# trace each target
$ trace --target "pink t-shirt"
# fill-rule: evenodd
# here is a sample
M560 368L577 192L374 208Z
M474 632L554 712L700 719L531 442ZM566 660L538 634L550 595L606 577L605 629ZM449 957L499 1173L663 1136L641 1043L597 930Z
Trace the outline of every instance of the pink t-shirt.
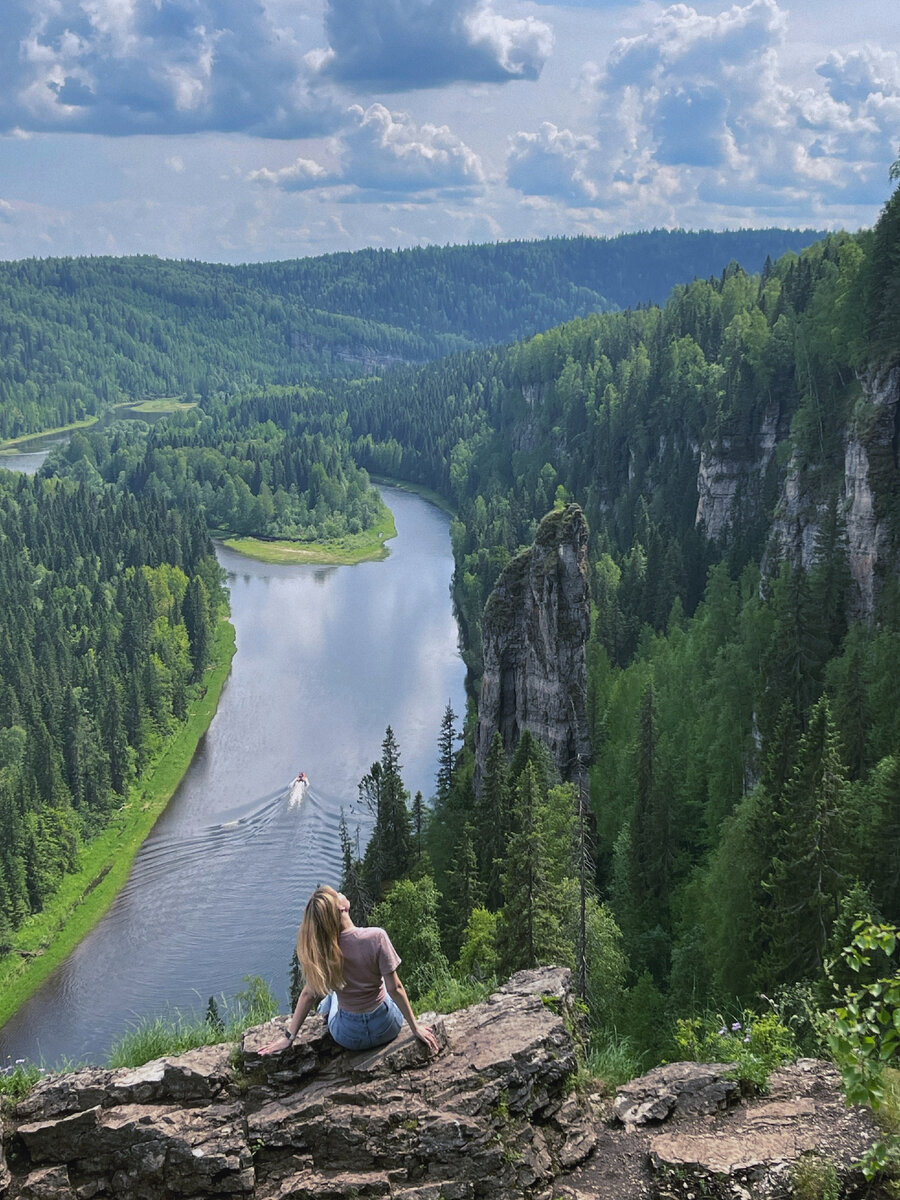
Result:
M341 1008L351 1013L365 1013L373 1010L384 1001L387 994L382 977L396 970L401 960L384 929L373 927L369 928L355 928L341 932L339 936L339 945L344 961L344 974L345 986L337 992Z

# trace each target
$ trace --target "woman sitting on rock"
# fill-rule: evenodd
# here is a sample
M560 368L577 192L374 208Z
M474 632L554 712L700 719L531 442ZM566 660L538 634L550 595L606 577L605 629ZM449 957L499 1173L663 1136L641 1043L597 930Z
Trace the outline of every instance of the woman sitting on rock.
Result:
M357 928L350 917L348 898L327 885L316 888L307 904L297 938L297 953L305 982L284 1036L266 1044L259 1051L263 1056L290 1048L318 997L325 997L317 1009L327 1020L330 1034L339 1045L349 1050L362 1050L386 1044L398 1036L404 1017L414 1035L434 1054L439 1047L431 1029L418 1025L406 992L396 970L401 961L388 936L382 928Z

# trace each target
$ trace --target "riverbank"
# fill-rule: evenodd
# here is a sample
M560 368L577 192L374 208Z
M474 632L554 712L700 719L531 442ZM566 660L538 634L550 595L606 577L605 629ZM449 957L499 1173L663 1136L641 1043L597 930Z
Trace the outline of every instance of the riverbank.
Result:
M23 445L93 427L101 420L101 416L107 415L108 410L103 414L95 415L59 427L28 433L6 441L0 441L0 454L19 452ZM123 401L114 405L112 411L127 410L139 416L143 414L157 417L172 413L186 411L196 407L196 402L181 401L176 397L166 397L137 401Z
M446 498L436 491L424 485L392 477L379 475L370 475L372 483L389 487L420 496L452 518L456 515L456 509Z
M62 426L24 434L16 438L0 442L0 453L19 451L24 444L88 428L96 424L100 418L96 415Z
M128 878L134 857L170 800L192 760L198 744L211 723L235 653L235 632L230 622L222 621L217 628L212 665L206 675L206 691L191 703L186 722L167 743L152 766L132 785L128 796L105 831L82 849L80 869L65 878L57 892L42 911L27 919L14 936L14 950L0 958L0 1027L37 989L55 967L61 963L105 913Z
M387 515L371 529L357 534L350 534L323 542L305 543L286 541L269 541L251 537L223 539L223 544L228 548L246 556L262 561L276 564L353 565L360 562L381 560L388 556L389 550L385 543L398 535L393 515L388 509Z

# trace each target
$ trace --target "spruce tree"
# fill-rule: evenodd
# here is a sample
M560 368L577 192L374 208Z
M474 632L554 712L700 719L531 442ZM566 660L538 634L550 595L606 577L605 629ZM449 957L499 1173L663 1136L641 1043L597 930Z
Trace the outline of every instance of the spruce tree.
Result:
M831 926L838 912L839 901L848 884L849 851L852 829L851 794L827 697L822 697L811 711L808 730L800 742L796 765L780 797L773 797L773 805L780 828L780 840L764 883L772 897L769 966L776 978L786 982L819 973L823 963Z

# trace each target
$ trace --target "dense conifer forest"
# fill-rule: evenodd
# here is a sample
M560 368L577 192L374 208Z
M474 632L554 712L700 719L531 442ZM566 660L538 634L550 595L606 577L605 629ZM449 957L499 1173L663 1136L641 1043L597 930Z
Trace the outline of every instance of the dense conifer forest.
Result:
M74 481L43 481L1 473L0 481L0 952L9 950L11 934L26 916L39 910L64 873L76 864L80 843L100 829L136 775L186 713L188 702L209 661L213 629L225 602L218 567L204 525L194 510L168 510L158 501L113 488L97 493Z
M481 352L342 389L362 462L428 482L455 500L456 595L472 671L479 674L479 616L494 580L554 503L577 499L590 518L593 615L588 682L593 761L572 784L559 784L542 748L526 735L510 764L497 736L479 795L474 792L470 751L451 752L455 715L449 712L441 743L443 767L431 814L420 834L418 797L399 836L395 785L362 791L376 820L375 835L359 860L345 839L344 889L364 911L398 873L434 882L433 936L456 980L562 959L579 968L599 1042L637 1066L675 1055L702 1014L771 1007L807 1050L821 1050L817 1012L832 1000L827 969L850 939L852 921L866 914L895 923L900 919L900 742L897 454L876 437L877 405L863 387L900 360L896 304L900 194L894 194L873 233L832 236L751 276L732 264L717 278L676 287L665 307L589 316L507 349ZM849 571L842 486L849 441L867 448L875 509L887 530L875 603L866 611ZM392 886L372 912L405 930L428 1002L433 999L434 955L417 915L420 895ZM728 518L712 535L697 519L699 455L743 469ZM386 742L376 779L390 780L399 752ZM755 463L764 429L777 440L768 459Z
M591 310L663 300L673 283L717 271L731 258L757 270L766 256L807 245L816 235L811 232L764 230L724 234L657 231L611 239L553 239L540 242L352 254L239 267L141 257L28 260L0 263L0 439L64 425L107 410L114 403L169 396L210 398L272 383L298 383L321 376L355 375L399 361L424 361L458 350L520 338Z
M875 440L861 379L900 358L896 304L900 275L900 200L895 194L872 233L772 237L753 275L709 235L651 234L619 239L355 256L234 268L140 260L7 264L1 328L0 416L5 434L102 409L118 398L173 393L198 405L150 426L117 422L74 438L47 461L41 481L4 483L3 562L11 609L0 667L3 850L0 905L8 930L36 906L153 740L178 718L220 596L206 528L317 538L374 520L368 471L431 486L453 505L454 592L475 693L481 668L480 615L495 580L552 507L574 499L589 519L592 610L588 687L593 757L572 783L559 780L543 747L526 734L510 762L496 739L476 796L468 718L446 711L435 795L410 798L403 785L401 751L391 729L359 792L375 823L363 853L344 827L344 886L358 915L392 928L414 997L552 960L577 968L598 1042L623 1046L637 1064L673 1054L678 1019L772 996L783 1019L809 1035L811 1013L825 1002L824 965L860 912L900 918L900 593L892 576L879 581L875 610L862 612L849 575L841 486L847 437L870 449L875 503L890 534L885 561L897 563L897 464ZM729 460L740 480L726 520L712 530L697 519L699 465ZM815 546L799 551L782 510L788 478ZM38 685L33 661L49 659Z

